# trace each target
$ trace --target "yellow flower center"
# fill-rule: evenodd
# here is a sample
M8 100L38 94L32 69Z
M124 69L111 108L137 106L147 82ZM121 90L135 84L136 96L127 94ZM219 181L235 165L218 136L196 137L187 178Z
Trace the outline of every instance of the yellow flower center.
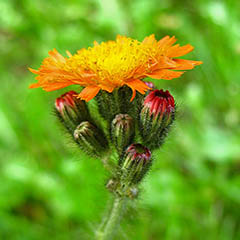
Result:
M145 43L145 45L138 41L130 38L119 36L116 41L102 42L101 44L95 43L94 47L90 47L86 49L79 50L77 54L73 55L73 57L67 60L67 67L71 66L71 68L77 70L79 67L84 70L96 74L96 84L101 84L105 85L110 83L113 86L122 86L126 81L131 78L136 70L141 67L146 65L150 57L146 54L149 48Z

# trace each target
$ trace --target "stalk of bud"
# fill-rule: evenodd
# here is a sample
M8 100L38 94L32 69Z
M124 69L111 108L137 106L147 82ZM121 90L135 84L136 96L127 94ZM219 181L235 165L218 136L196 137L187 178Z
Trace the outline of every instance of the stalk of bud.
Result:
M88 121L84 121L79 124L75 130L73 134L74 139L78 144L81 149L89 155L95 157L101 157L108 147L108 143L104 134L101 130L89 122Z
M135 126L133 118L131 117L127 114L120 114L116 115L112 122L111 127L111 134L112 140L116 148L119 155L121 155L121 154L123 151L130 143L133 139L135 132Z
M166 91L160 90L154 90L149 93L144 100L142 109L140 115L140 133L142 137L144 143L151 149L160 147L164 140L175 117L175 104L174 99L167 89Z
M140 144L131 144L126 150L124 155L123 156L120 160L119 164L120 168L119 177L120 175L120 184L118 188L118 192L119 194L123 194L132 195L128 197L133 197L133 195L137 195L137 190L133 190L136 184L140 183L140 182L143 178L149 169L152 163L151 157L151 153L149 149Z
M55 111L57 115L60 120L68 130L70 133L74 133L73 132L78 125L83 121L89 120L90 118L89 112L85 102L81 100L76 97L78 94L74 91L69 91L58 98L56 99L55 104Z

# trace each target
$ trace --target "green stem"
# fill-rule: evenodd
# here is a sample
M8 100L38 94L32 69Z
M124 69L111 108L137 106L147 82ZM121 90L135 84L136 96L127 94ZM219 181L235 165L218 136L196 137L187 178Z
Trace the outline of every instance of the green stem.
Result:
M116 231L120 221L122 215L123 209L126 203L126 198L116 197L113 204L111 211L108 217L105 221L105 222L101 228L96 234L96 240L110 240L112 239L115 232Z
M105 169L112 173L115 166L114 165L110 158L111 154L111 152L110 152L106 153L106 155L102 158L102 162Z

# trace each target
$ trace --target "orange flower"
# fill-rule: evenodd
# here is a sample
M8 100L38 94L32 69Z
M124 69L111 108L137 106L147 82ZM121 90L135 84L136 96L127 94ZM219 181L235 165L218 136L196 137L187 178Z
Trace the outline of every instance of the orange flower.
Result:
M111 92L116 88L126 85L132 89L133 95L131 101L135 96L137 90L142 94L150 88L141 80L146 77L150 77L156 79L163 79L170 80L181 76L185 71L174 71L191 69L203 62L199 61L186 60L177 58L190 52L194 49L191 45L179 46L179 44L173 45L176 41L175 37L166 36L159 41L155 39L154 35L150 35L141 42L133 39L122 36L117 36L116 41L103 42L100 44L94 41L94 46L87 49L81 49L75 55L71 55L67 50L68 57L64 57L55 50L49 51L49 57L45 58L40 68L36 70L29 68L29 70L37 75L36 79L39 82L30 85L30 88L42 87L46 91L51 91L63 88L73 84L77 84L85 87L79 95L79 98L88 101L95 97L100 89Z

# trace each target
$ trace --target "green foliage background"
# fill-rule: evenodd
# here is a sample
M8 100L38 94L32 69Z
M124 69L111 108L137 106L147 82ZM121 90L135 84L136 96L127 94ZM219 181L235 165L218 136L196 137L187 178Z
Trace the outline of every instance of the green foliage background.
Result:
M179 114L174 128L163 148L155 153L155 161L152 171L144 180L142 192L136 203L137 208L130 209L122 226L122 233L115 239L146 240L180 240L184 239L227 240L240 239L240 110L239 84L240 66L240 2L235 0L203 0L187 1L127 0L0 0L0 72L1 76L0 111L0 239L14 240L71 239L75 240L93 239L93 233L102 217L110 195L103 189L107 176L99 161L89 158L78 150L64 134L52 113L54 99L67 90L46 93L40 89L29 90L27 86L34 81L34 77L26 67L38 68L42 60L50 49L57 48L63 55L66 49L73 53L80 48L90 46L94 40L103 41L114 39L117 34L123 34L141 40L146 36L154 33L158 39L166 35L175 35L181 45L189 43L195 46L194 52L188 55L187 59L202 60L204 64L186 73L179 79L168 81L161 80L153 82L160 88L169 89L175 97L179 107Z

